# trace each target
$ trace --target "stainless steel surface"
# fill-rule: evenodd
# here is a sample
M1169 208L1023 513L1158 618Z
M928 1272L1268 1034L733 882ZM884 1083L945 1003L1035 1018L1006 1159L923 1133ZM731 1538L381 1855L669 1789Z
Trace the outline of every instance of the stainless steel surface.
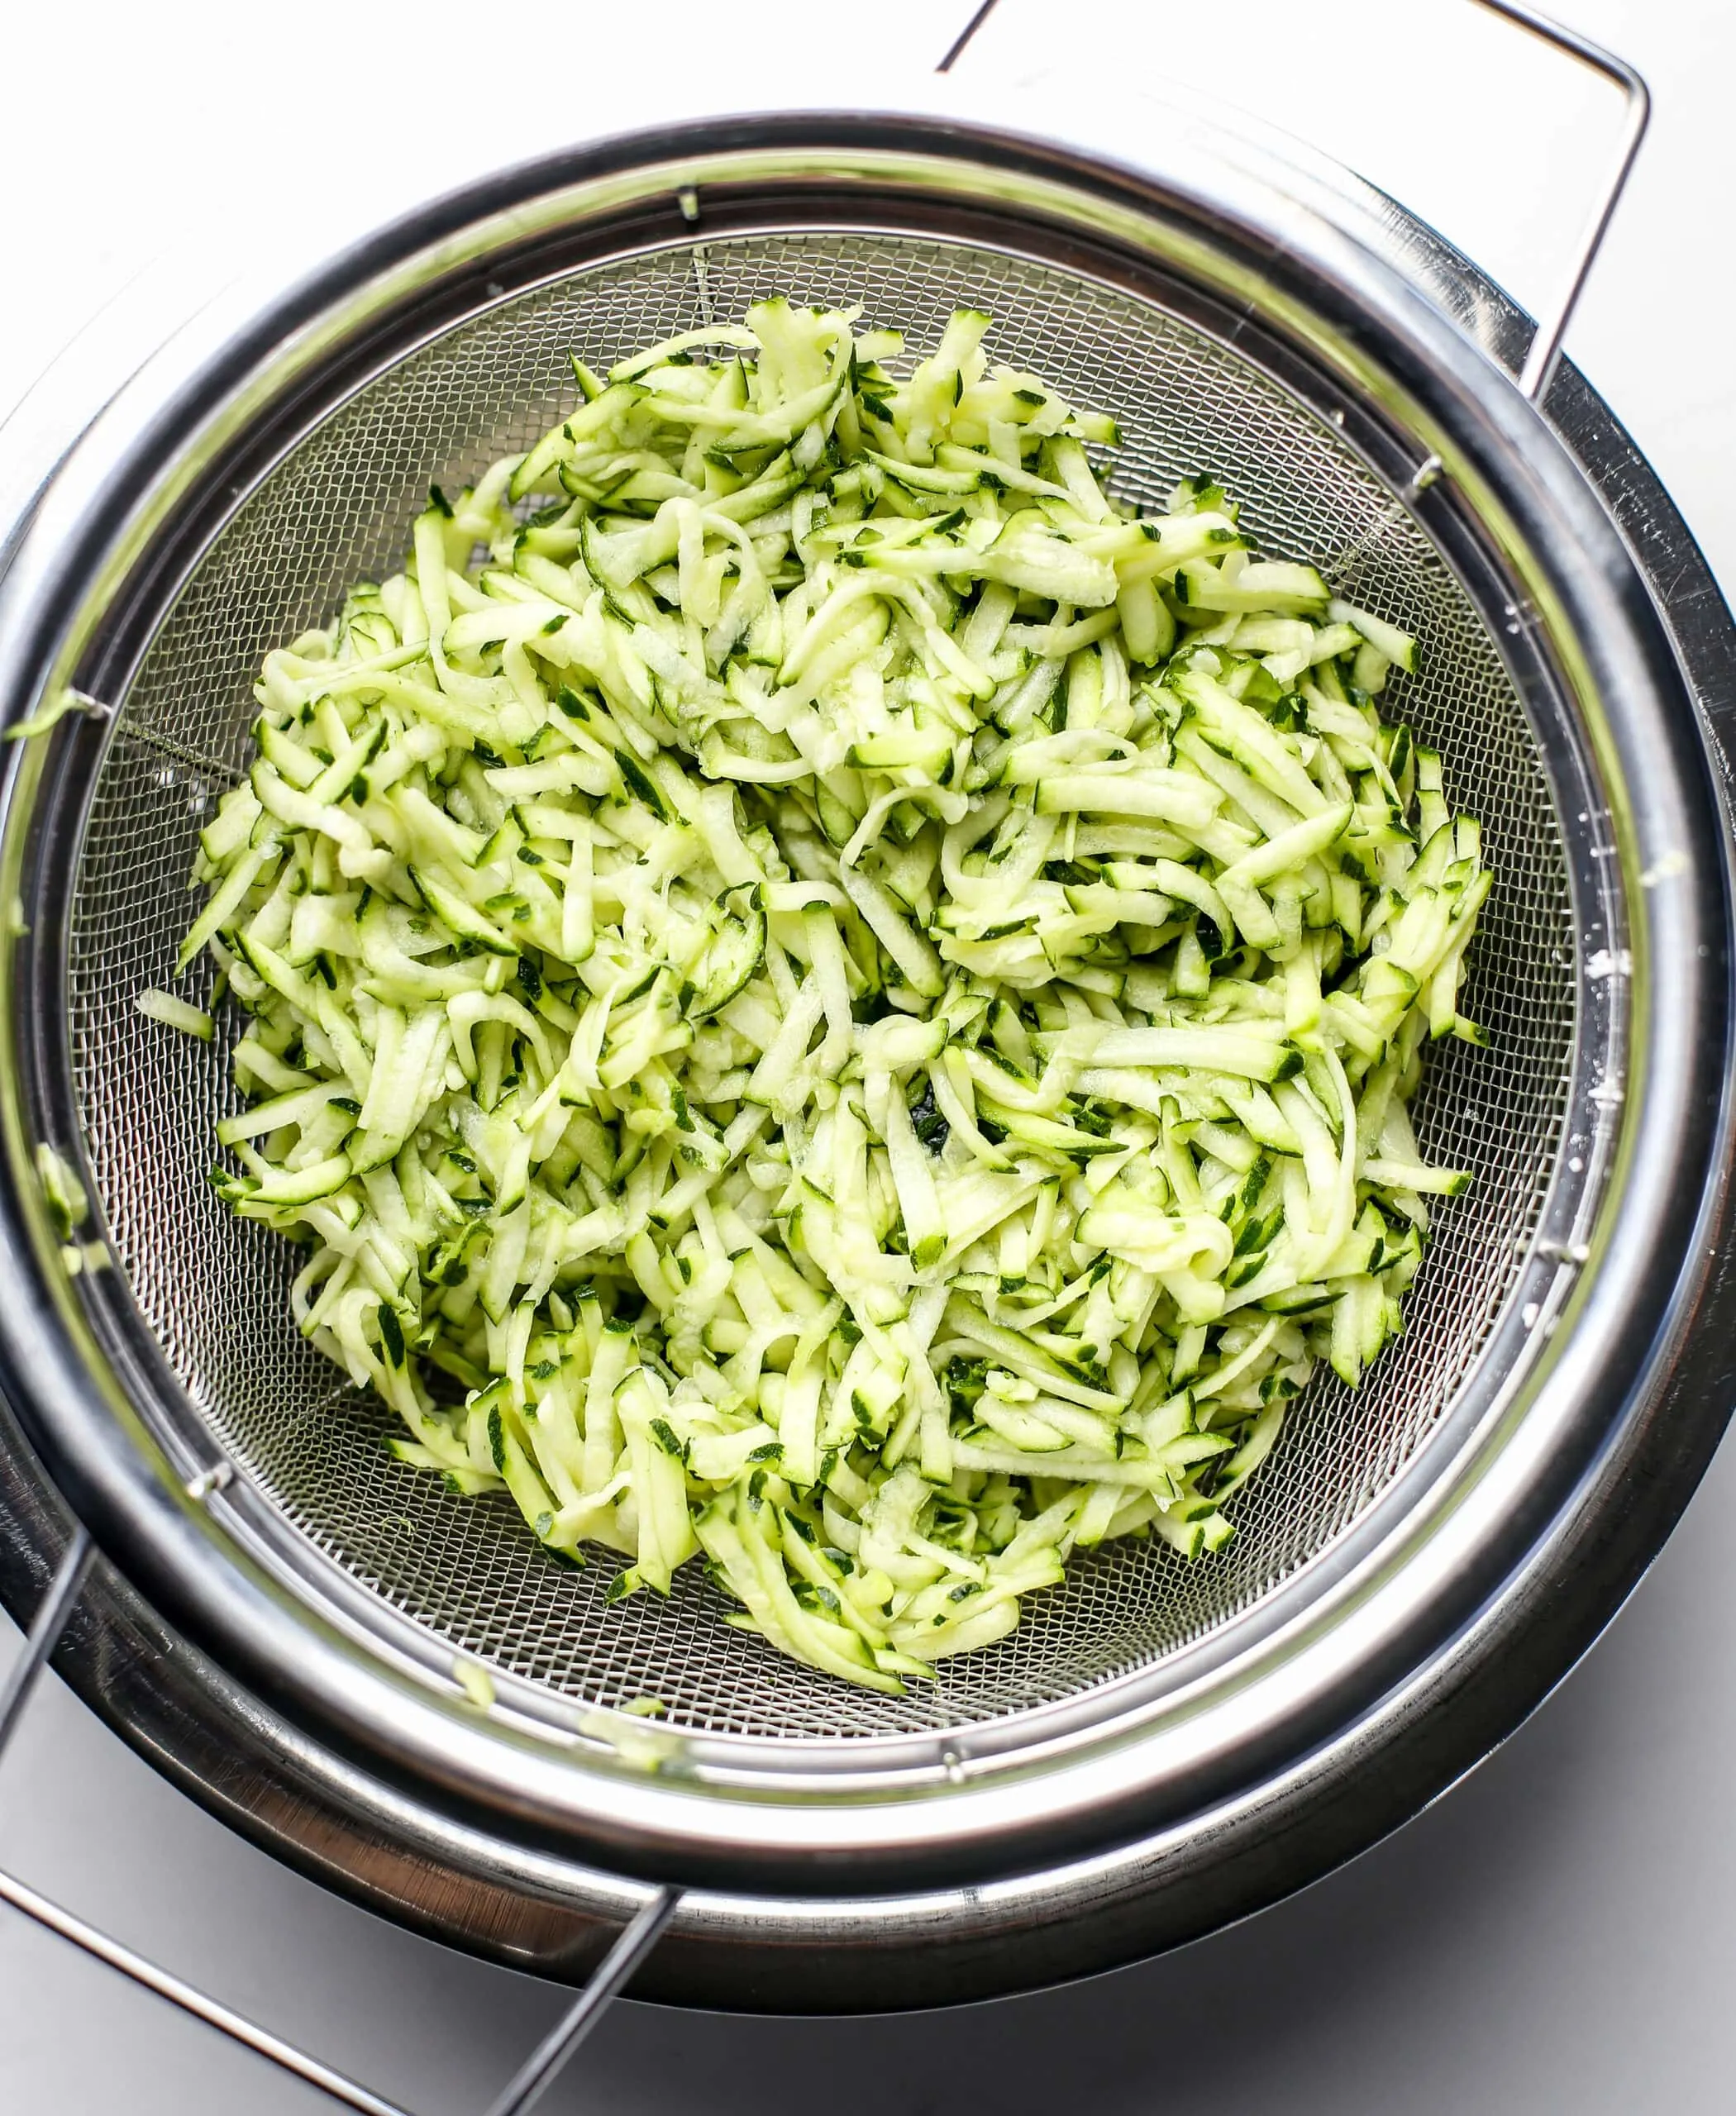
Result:
M77 1918L13 1875L0 1871L0 1900L137 1985L324 2094L331 2100L367 2116L407 2116L407 2112L342 2075Z
M1390 1704L1384 1731L1366 1702L1360 1707L1365 1724L1341 1720L1336 1768L1354 1752L1366 1760L1379 1752L1392 1723L1401 1718L1441 1671L1441 1646L1456 1627L1461 1590L1481 1586L1498 1559L1511 1608L1521 1603L1525 1560L1538 1557L1552 1528L1559 1528L1574 1479L1602 1446L1615 1452L1645 1437L1655 1403L1648 1394L1652 1337L1678 1319L1670 1313L1688 1242L1688 1227L1701 1201L1700 1183L1716 1171L1718 1111L1690 1093L1671 1094L1672 1083L1686 1080L1685 1059L1696 1034L1723 1037L1717 969L1696 970L1696 934L1703 932L1709 948L1720 950L1724 875L1721 855L1696 816L1693 735L1686 717L1671 703L1668 661L1643 639L1647 619L1643 596L1626 586L1624 555L1543 431L1510 407L1504 386L1404 298L1405 290L1334 241L1300 209L1279 206L1292 260L1317 266L1323 249L1332 268L1323 284L1328 306L1343 297L1347 279L1363 341L1356 348L1366 362L1366 344L1395 350L1400 373L1358 376L1358 391L1347 389L1333 359L1349 359L1343 317L1311 317L1305 354L1279 333L1263 334L1231 307L1207 314L1206 346L1232 336L1241 346L1253 346L1275 374L1239 379L1257 402L1258 387L1276 390L1290 446L1299 428L1307 432L1307 397L1329 384L1346 401L1322 407L1314 466L1353 452L1335 439L1330 411L1343 412L1350 441L1371 460L1373 487L1355 558L1378 584L1381 565L1413 533L1398 495L1421 452L1411 435L1433 443L1459 477L1458 496L1437 488L1420 506L1428 510L1429 527L1452 556L1452 567L1438 561L1442 607L1454 609L1454 572L1464 589L1460 600L1475 612L1481 598L1498 611L1498 626L1481 627L1484 641L1503 650L1511 675L1527 686L1533 734L1557 784L1586 788L1584 813L1571 809L1566 836L1571 856L1579 825L1607 824L1607 835L1588 828L1578 842L1579 859L1562 860L1564 893L1570 887L1579 894L1579 918L1557 927L1577 973L1576 1002L1586 1020L1582 1057L1616 1052L1621 1027L1621 979L1586 974L1596 943L1615 958L1624 938L1634 945L1637 1049L1646 1069L1632 1076L1636 1092L1618 1103L1612 1090L1618 1084L1594 1064L1585 1064L1575 1084L1581 1113L1601 1108L1607 1113L1600 1137L1607 1147L1617 1136L1650 1172L1649 1180L1633 1180L1633 1169L1614 1170L1623 1212L1613 1227L1608 1208L1598 1220L1589 1209L1576 1224L1575 1211L1595 1202L1598 1168L1593 1127L1588 1120L1579 1170L1565 1168L1557 1202L1566 1203L1544 1234L1557 1253L1537 1251L1524 1261L1543 1297L1533 1324L1548 1318L1550 1298L1565 1300L1583 1279L1605 1294L1600 1313L1591 1294L1575 1296L1584 1304L1546 1356L1538 1360L1529 1399L1501 1404L1500 1389L1489 1384L1503 1378L1485 1361L1481 1404L1495 1412L1481 1434L1474 1414L1453 1430L1452 1419L1418 1455L1418 1467L1428 1466L1429 1477L1419 1476L1416 1467L1400 1480L1396 1500L1356 1550L1346 1538L1338 1570L1316 1564L1295 1582L1309 1590L1278 1613L1296 1614L1305 1605L1321 1630L1338 1618L1337 1662L1315 1656L1311 1704L1323 1714L1345 1695L1345 1679L1380 1672L1377 1642L1382 1651L1413 1652L1421 1623L1443 1623L1441 1638L1410 1662L1410 1697ZM286 1637L284 1606L261 1589L265 1566L275 1563L301 1592L326 1597L328 1611L350 1622L365 1611L376 1636L401 1651L406 1670L418 1666L432 1676L441 1666L416 1637L405 1637L360 1597L346 1599L342 1581L309 1561L305 1549L288 1538L265 1547L277 1518L263 1507L249 1511L254 1494L246 1478L204 1508L208 1531L174 1497L168 1478L156 1487L102 1489L115 1462L107 1444L88 1450L75 1431L83 1402L56 1401L52 1418L38 1420L45 1436L52 1433L59 1467L82 1501L112 1526L123 1517L134 1539L126 1555L154 1585L179 1583L180 1607L233 1648L239 1632L251 1631L241 1657L257 1675L274 1667L287 1698L306 1709L306 1690L323 1685L321 1708L358 1726L392 1695L393 1732L422 1742L425 1756L434 1739L427 1704L408 1684L397 1694L359 1694L355 1685L343 1689L343 1647L329 1637L307 1638L298 1665L273 1657L269 1642ZM935 1744L924 1751L907 1744L887 1775L893 1790L928 1797L929 1804L945 1804L945 1818L926 1826L932 1846L967 1827L1004 1856L1009 1832L1017 1824L1028 1851L1036 1852L1043 1841L1018 1800L972 1806L973 1777L997 1761L991 1747L958 1742L953 1770L966 1782L954 1787L947 1779L943 1752ZM1176 1803L1187 1819L1162 1838L1142 1846L1142 1858L1118 1851L1045 1878L1066 1901L1081 1902L1095 1893L1099 1909L1119 1894L1123 1922L1104 1922L1124 1934L1134 1898L1166 1867L1179 1875L1202 1856L1205 1833L1195 1826L1213 1785L1212 1773L1195 1767L1190 1784L1171 1783L1195 1804ZM618 1806L634 1804L636 1826L655 1828L660 1801L694 1857L703 1856L707 1830L737 1858L746 1850L740 1825L721 1824L695 1804L704 1770L734 1756L714 1728L708 1743L695 1738L678 1747L677 1756L695 1775L688 1785L637 1786L631 1779L613 1775L606 1793ZM1202 223L1223 247L1224 277L1245 290L1252 266L1231 239L1238 234L1225 193L1234 193L1238 210L1256 203L1233 169L1222 172L1214 193L1223 224L1209 222L1184 182L1176 187L1186 211L1177 210L1174 193L1161 209L1172 217L1156 234L1145 228L1147 242L1169 251L1171 265L1187 238L1199 239ZM1157 1710L1141 1732L1141 1740L1123 1740L1095 1775L1078 1770L1066 1797L1082 1804L1094 1787L1120 1803L1116 1813L1127 1825L1138 1814L1138 1796L1152 1789ZM998 1899L993 1889L964 1900L942 1897L926 1909L913 1898L908 1911L889 1904L882 1925L902 1929L905 1945L925 1922L931 1931L956 1932L972 1907L993 1921L1014 1922L1007 1905L1016 1901L1021 1916L1033 1899L1031 1887L1016 1882ZM847 1827L857 1814L842 1803L819 1811L817 1804L789 1811L791 1831L804 1845L866 1842L872 1853L902 1839L908 1846L915 1800L901 1804L890 1828ZM1167 284L1163 304L1153 304L1146 260L1133 288L1118 284L1115 298L1150 319L1140 326L1161 345L1165 331L1199 330L1201 318L1186 314L1187 302L1199 305L1197 279L1192 288ZM488 1750L455 1709L444 1721L449 1742L449 1777L462 1770L471 1794L489 1780ZM1076 1739L1088 1764L1090 1743L1106 1727L1125 1737L1136 1724L1123 1693L1110 1697L1107 1713L1100 1699L1070 1721L1056 1721L1061 1732ZM197 1473L202 1457L184 1438L197 1441L198 1425L174 1413L179 1408L170 1401L155 1437L176 1482ZM823 1896L809 1908L792 1903L781 1908L781 1930L788 1936L786 1945L836 1933L840 1907ZM1119 249L1091 254L1088 270L1071 259L1069 298L1104 300L1093 279L1133 270ZM694 1932L739 1928L743 1907L722 1898L690 1899L683 1918ZM216 1561L224 1579L243 1586L227 1612L212 1607L207 1584L220 1575L202 1572L221 1537L244 1534L256 1539L250 1551L231 1548ZM1031 217L1031 200L1040 200L1043 215L1059 217L1060 203L1029 181L1029 170L995 165L995 175L1011 189L1025 177L1027 226L1042 227L1045 245L1054 240L1053 224ZM1248 1736L1270 1732L1257 1713L1221 1713L1226 1744L1242 1740L1245 1752L1233 1760L1257 1773L1263 1760ZM1381 1616L1359 1640L1347 1629L1357 1590L1382 1564ZM1242 1619L1233 1643L1244 1654L1240 1676L1258 1672L1259 1648L1271 1647L1276 1629L1273 1612L1284 1599L1281 1595L1260 1613L1273 1619L1264 1631ZM1511 617L1490 594L1504 565L1523 597L1528 587L1540 591L1535 611L1517 600ZM1527 1327L1516 1295L1509 1296L1504 1359L1513 1346L1539 1341L1544 1332ZM1067 235L1075 255L1088 241L1101 241L1108 211L1075 217ZM830 1758L808 1742L798 1759L809 1795L824 1780ZM1452 1524L1428 1523L1424 1500L1439 1501L1457 1475L1459 1511ZM553 1773L539 1777L528 1734L516 1759L530 1757L525 1775L540 1801L562 1790ZM1295 1651L1268 1655L1264 1673L1282 1672L1305 1687L1310 1674ZM1498 1303L1508 1259L1481 1260L1490 1304ZM861 1776L861 1751L881 1744L870 1732L830 1744L846 1752ZM54 1345L46 1307L21 1332L47 1351ZM503 1696L524 1707L527 1726L533 1728L541 1699L503 1686ZM575 1802L572 1769L567 1772L565 1822L591 1799L603 1804L604 1793L586 1793ZM1669 864L1686 847L1710 853L1711 870ZM1214 1668L1197 1652L1187 1670L1206 1689L1223 1664ZM1650 747L1653 775L1643 784L1632 769L1635 751ZM1600 766L1614 795L1605 815L1592 791ZM575 1761L583 1757L584 1775L604 1776L607 1760L571 1751ZM1572 567L1564 576L1563 522L1576 531ZM139 1459L148 1463L150 1442L135 1428L126 1433ZM1162 1684L1149 1686L1140 1702L1161 1710L1166 1701ZM1004 271L999 245L978 241L972 246ZM1305 522L1307 469L1296 480L1298 517ZM1192 1747L1196 1766L1204 1760L1198 1742L1171 1742L1171 1769L1176 1752ZM1624 937L1617 922L1625 893L1633 928ZM141 1342L120 1333L130 1359L149 1356ZM725 226L713 241L761 238ZM1443 1123L1464 1121L1464 1108L1448 1099ZM1028 1738L1033 1714L1009 1729L1015 1742ZM780 1759L761 1759L748 1752L748 1761L768 1775ZM1514 1517L1516 1496L1537 1510L1523 1522ZM55 1311L57 1321L76 1329L69 1304ZM160 747L164 730L147 721L141 728ZM1649 870L1658 885L1643 892L1632 888ZM91 635L97 664L107 644L98 632ZM87 760L69 755L74 785ZM1525 1027L1524 998L1508 1000ZM1595 764L1586 756L1579 736L1600 752ZM1522 958L1508 962L1509 978L1527 968ZM1509 767L1508 779L1523 788L1523 770ZM1475 649L1479 627L1467 619L1466 632ZM1679 947L1653 945L1659 929ZM38 799L51 802L56 789L36 789ZM1687 1184L1672 1192L1675 1173L1686 1171ZM926 1777L911 1768L913 1758L924 1758ZM1591 1089L1605 1089L1600 1103L1591 1103ZM1117 236L1131 240L1133 231L1117 224ZM1601 1375L1603 1389L1589 1385L1588 1375ZM1505 1431L1499 1429L1501 1412L1511 1412ZM247 1559L260 1561L260 1570L249 1574ZM1180 317L1180 324L1164 322L1164 311ZM1426 1562L1400 1579L1405 1565ZM725 192L733 171L716 181ZM1336 1611L1325 1590L1338 1590ZM1442 712L1452 709L1450 699L1435 702ZM1198 255L1188 255L1190 268L1199 270ZM1415 372L1405 370L1406 355L1416 363ZM1419 341L1428 350L1427 361L1417 351ZM1548 1160L1548 1149L1538 1152L1538 1165Z
M33 1617L21 1650L0 1686L0 1758L3 1754L40 1671L58 1643L82 1588L93 1548L88 1530L76 1529L58 1564L51 1585Z

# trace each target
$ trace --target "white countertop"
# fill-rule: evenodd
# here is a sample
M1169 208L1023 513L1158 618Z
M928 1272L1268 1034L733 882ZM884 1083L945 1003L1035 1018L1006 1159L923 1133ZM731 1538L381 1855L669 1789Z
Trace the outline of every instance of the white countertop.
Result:
M827 2116L1034 2116L1087 2096L1095 2116L1195 2110L1275 2116L1728 2111L1735 2106L1736 1833L1724 1795L1736 1775L1736 1452L1726 1448L1658 1565L1601 1645L1525 1729L1473 1778L1376 1851L1290 1903L1180 1954L1072 1990L957 2013L861 2023L733 2020L618 2007L543 2107L605 2116L737 2116L812 2095ZM934 60L971 11L969 0L883 0L866 15L778 0L589 10L524 0L509 10L310 0L270 12L179 0L126 7L38 8L8 28L0 233L0 410L92 319L124 369L129 284L156 260L160 287L214 282L261 228L315 255L419 197L561 140L658 116L676 91L641 55L680 47L705 90L766 102L766 81L803 75L860 107L875 93L857 41ZM1543 303L1614 129L1614 98L1461 0L1244 0L1216 11L1128 0L1003 0L961 67L1037 94L1100 80L1238 100L1349 161L1434 222L1529 303ZM50 1681L0 1774L0 1863L424 2116L480 2110L560 2004L556 1993L392 1929L278 1867L189 1804ZM1736 290L1723 222L1736 186L1736 12L1719 0L1557 0L1563 17L1638 63L1656 93L1655 131L1568 346L1653 460L1725 584L1736 591ZM328 2104L0 1909L0 2108L45 2116L309 2116Z

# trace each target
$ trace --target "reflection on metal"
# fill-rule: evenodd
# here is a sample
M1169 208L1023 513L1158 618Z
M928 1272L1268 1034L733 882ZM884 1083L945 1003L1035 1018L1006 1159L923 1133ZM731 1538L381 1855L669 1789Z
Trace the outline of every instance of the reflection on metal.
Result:
M0 1757L4 1752L39 1671L54 1650L79 1595L93 1547L88 1532L81 1527L76 1530L32 1622L19 1656L0 1688Z

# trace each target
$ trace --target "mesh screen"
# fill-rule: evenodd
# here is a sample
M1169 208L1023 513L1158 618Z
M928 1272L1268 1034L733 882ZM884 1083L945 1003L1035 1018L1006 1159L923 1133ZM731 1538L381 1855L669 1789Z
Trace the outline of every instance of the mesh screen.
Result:
M1428 539L1337 430L1241 355L1135 296L987 250L873 233L742 236L593 268L473 317L371 381L299 441L235 512L185 583L136 673L96 791L75 897L70 988L78 1093L114 1247L140 1308L219 1442L298 1532L401 1611L469 1654L569 1696L609 1705L651 1694L688 1727L753 1736L866 1737L975 1723L1075 1694L1201 1638L1318 1555L1377 1496L1448 1406L1516 1276L1562 1134L1572 1040L1575 940L1559 826L1522 708L1487 623ZM384 1455L385 1413L301 1342L288 1317L294 1252L262 1230L231 1221L205 1183L216 1120L236 1106L225 1051L234 1022L207 1048L143 1021L132 1003L142 984L169 983L201 820L247 755L251 679L265 650L331 614L349 584L398 565L431 480L459 484L540 435L572 402L569 348L599 366L778 290L811 302L852 302L926 346L961 302L994 313L993 355L1041 369L1074 399L1114 410L1123 427L1118 487L1154 502L1182 474L1207 468L1245 501L1245 522L1273 550L1315 560L1423 642L1422 674L1396 688L1392 702L1444 755L1450 798L1481 816L1495 880L1466 1004L1492 1034L1488 1052L1452 1043L1434 1060L1414 1113L1427 1153L1476 1171L1470 1196L1443 1207L1403 1337L1354 1398L1326 1378L1297 1406L1276 1456L1238 1504L1242 1533L1224 1555L1188 1566L1157 1542L1134 1542L1076 1557L1064 1586L1028 1599L1018 1632L895 1700L851 1690L722 1625L717 1591L690 1566L666 1602L644 1594L606 1608L611 1556L577 1574L543 1556L505 1497L466 1501Z

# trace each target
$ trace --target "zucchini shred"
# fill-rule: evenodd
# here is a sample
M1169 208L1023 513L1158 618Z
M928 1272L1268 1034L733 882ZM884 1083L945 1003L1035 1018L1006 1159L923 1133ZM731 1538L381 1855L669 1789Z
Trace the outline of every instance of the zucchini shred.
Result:
M1490 886L1476 820L1449 811L1438 758L1376 710L1390 671L1417 665L1407 635L1336 598L1313 566L1257 555L1229 496L1203 475L1141 515L1104 490L1114 423L985 355L986 316L960 310L926 358L856 316L769 301L596 374L575 357L576 408L534 447L420 515L405 571L351 591L336 619L265 660L251 767L203 831L195 879L209 889L177 966L208 953L244 1020L231 1060L246 1105L218 1125L222 1200L306 1248L290 1300L301 1332L398 1415L392 1450L470 1494L504 1487L552 1557L622 1556L609 1597L668 1589L676 1567L700 1558L732 1604L725 1619L830 1675L890 1693L1006 1633L1077 1547L1144 1534L1195 1559L1233 1534L1226 1504L1266 1460L1319 1363L1352 1384L1399 1329L1436 1197L1469 1180L1423 1160L1406 1113L1431 1038L1481 1038L1457 1007L1465 954ZM204 1010L154 990L139 1005L157 1023L209 1037Z

